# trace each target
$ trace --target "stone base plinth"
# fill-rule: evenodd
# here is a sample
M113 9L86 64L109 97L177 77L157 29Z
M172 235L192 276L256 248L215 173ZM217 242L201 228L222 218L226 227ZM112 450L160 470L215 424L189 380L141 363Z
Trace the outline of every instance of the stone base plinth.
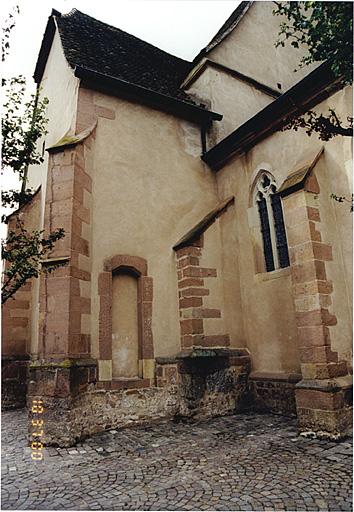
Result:
M25 355L26 356L2 356L2 383L1 402L2 410L6 410L22 408L26 406L26 400L28 380L28 373L29 357Z
M314 380L302 380L296 386L296 401L299 432L302 435L313 435L320 438L326 438L337 440L344 438L349 434L352 426L352 377L348 375L334 379Z
M29 415L29 423L28 438L30 442L35 440L47 445L71 446L80 438L73 427L73 410L78 397L96 382L97 370L97 363L93 360L78 360L67 359L60 361L34 361L29 366L29 380L27 400L27 404ZM42 430L43 434L37 438L32 433L37 431L33 427L37 420L43 420Z
M248 384L248 377L250 369L250 358L248 352L242 349L202 349L183 350L177 357L179 361L178 366L180 394L181 395L180 416L198 419L223 415L245 410L250 407Z
M86 437L110 429L144 424L163 419L172 419L176 414L179 407L179 396L177 386L170 380L160 387L155 386L154 379L146 379L106 381L97 381L97 362L93 360L83 361L66 360L61 362L36 362L30 366L30 383L27 403L29 412L28 437L29 442L36 441L48 446L70 447ZM44 432L39 436L35 436L37 420L43 420L40 427Z
M295 384L301 380L301 374L277 373L252 372L249 377L250 389L253 405L253 409L257 412L277 414L288 416L296 416L295 388Z
M186 417L197 419L227 414L246 409L250 404L248 397L248 375L250 368L250 358L245 351L222 349L210 350L198 349L187 353L183 352L174 358L156 358L155 373L152 379L97 381L97 362L92 360L86 361L37 362L30 365L30 378L28 398L29 420L28 441L37 441L45 445L73 446L77 442L95 433L114 428L118 428ZM39 426L44 432L36 437L37 420L43 420Z

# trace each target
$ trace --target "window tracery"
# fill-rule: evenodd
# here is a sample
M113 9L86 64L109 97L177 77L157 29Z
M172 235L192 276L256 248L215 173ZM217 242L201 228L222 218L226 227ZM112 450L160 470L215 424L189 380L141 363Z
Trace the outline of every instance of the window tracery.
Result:
M281 200L279 196L274 178L268 172L263 172L256 183L255 192L255 201L257 205L259 214L265 264L266 271L269 272L279 268L283 268L289 266L289 258L286 233Z

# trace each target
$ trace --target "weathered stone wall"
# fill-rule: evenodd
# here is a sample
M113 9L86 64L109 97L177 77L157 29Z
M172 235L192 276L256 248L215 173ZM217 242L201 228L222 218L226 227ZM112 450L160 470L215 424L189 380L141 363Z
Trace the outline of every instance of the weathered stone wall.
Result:
M260 412L268 412L275 414L279 414L287 416L296 416L295 384L301 380L301 375L296 373L292 374L276 374L256 372L252 372L249 377L250 397L253 410Z
M155 388L112 390L97 389L93 384L91 389L76 397L65 400L54 397L44 400L45 413L44 418L44 441L46 445L72 446L80 440L99 432L113 428L119 428L148 423L165 419L172 419L178 409L178 395L174 387L164 388Z
M64 361L60 363L52 363L41 367L37 362L30 366L31 379L28 400L30 426L29 433L29 440L34 441L31 426L33 400L42 400L43 404L44 435L37 440L47 445L71 446L81 439L98 432L113 428L119 428L165 420L184 418L198 419L228 414L244 409L247 403L248 393L247 379L250 365L249 356L241 351L225 351L222 355L209 350L207 354L194 353L194 357L158 358L156 362L155 380L152 386L142 378L140 388L134 380L130 388L127 380L122 387L119 382L112 381L112 385L107 387L107 382L97 381L97 369L95 361Z
M184 362L181 366L181 385L180 389L181 397L181 405L179 413L182 416L197 419L224 415L244 409L247 403L246 399L248 388L247 375L242 367L229 365L224 358L217 358L220 360L211 363L205 360L201 361L198 366L193 366L193 361Z
M2 380L1 406L3 410L15 409L25 407L26 403L27 386L28 376L28 356L24 355L25 356L2 356L2 366L1 370Z
M2 355L2 409L8 409L24 407L26 402L27 382L27 369L30 351L32 318L31 313L33 302L33 285L35 280L31 279L26 282L17 292L2 305L1 339ZM17 220L23 222L24 228L31 232L39 228L39 216L41 196L41 189L38 189L30 201L9 217L8 222L8 231L18 231Z

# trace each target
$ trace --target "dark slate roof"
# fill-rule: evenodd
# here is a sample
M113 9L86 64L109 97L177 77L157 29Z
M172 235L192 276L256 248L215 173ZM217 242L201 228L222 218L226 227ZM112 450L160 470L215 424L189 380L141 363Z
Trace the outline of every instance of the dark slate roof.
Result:
M69 65L74 68L78 66L112 77L117 78L190 103L194 103L190 97L178 87L191 69L191 63L167 53L142 40L119 29L97 20L73 8L70 13L58 16L57 21L64 52Z
M215 47L223 41L234 29L240 21L251 5L253 1L241 1L237 7L232 13L212 39L206 47L202 49L194 60L194 64L198 61Z

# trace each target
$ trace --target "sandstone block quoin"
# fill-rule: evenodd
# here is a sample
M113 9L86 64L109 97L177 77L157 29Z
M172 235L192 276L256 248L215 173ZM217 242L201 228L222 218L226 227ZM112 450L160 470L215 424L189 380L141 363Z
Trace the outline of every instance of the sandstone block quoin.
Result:
M199 267L199 259L202 255L203 243L202 237L195 244L184 247L176 251L177 261L176 265L177 271L180 319L181 343L181 348L206 347L225 347L229 345L230 341L228 335L220 334L216 335L208 333L203 319L212 319L216 320L222 318L222 311L217 307L204 307L204 298L210 295L210 290L204 287L204 283L211 278L217 278L218 274L216 268Z

